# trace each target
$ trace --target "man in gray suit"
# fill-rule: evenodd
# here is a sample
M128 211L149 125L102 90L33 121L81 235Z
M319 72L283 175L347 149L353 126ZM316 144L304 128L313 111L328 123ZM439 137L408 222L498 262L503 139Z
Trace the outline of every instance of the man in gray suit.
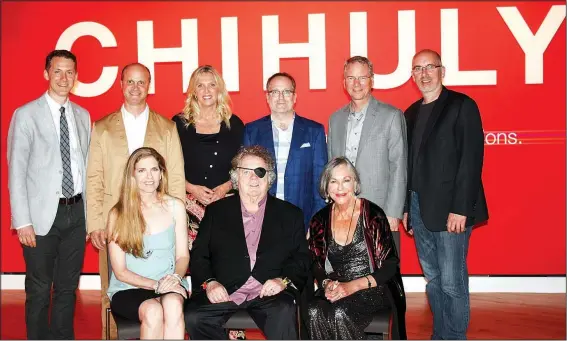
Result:
M360 175L361 185L361 196L380 206L386 213L391 230L397 231L403 214L407 177L407 152L406 123L402 111L373 97L371 93L373 85L373 64L367 57L355 56L347 60L344 65L344 86L351 99L350 103L337 111L330 117L328 128L328 149L329 159L340 156L345 156L354 164Z
M17 109L12 117L8 134L8 148L7 152L10 202L12 217L12 228L16 230L21 244L26 265L25 291L26 295L25 314L28 339L74 339L73 321L77 288L84 257L86 237L84 195L87 153L90 135L90 117L87 111L69 100L69 94L77 78L76 58L70 51L56 50L47 55L43 77L49 82L47 92L37 99ZM51 315L49 311L52 284L53 292Z

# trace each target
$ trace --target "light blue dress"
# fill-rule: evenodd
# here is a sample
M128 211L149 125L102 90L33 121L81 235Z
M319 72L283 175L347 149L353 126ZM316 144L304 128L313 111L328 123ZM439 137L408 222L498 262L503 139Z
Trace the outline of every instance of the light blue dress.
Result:
M175 219L173 215L171 225L163 231L153 234L143 236L143 254L146 258L135 258L131 253L126 253L126 268L131 271L141 276L149 278L157 281L166 275L174 273L175 267ZM115 276L112 271L107 294L111 300L113 295L119 291L139 288L120 281ZM181 284L185 289L189 290L188 281L184 278ZM168 204L172 209L173 199L168 201Z

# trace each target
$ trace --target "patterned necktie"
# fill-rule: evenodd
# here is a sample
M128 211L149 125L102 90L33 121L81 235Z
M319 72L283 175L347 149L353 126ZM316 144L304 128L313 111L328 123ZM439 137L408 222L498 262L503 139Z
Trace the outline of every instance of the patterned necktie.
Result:
M68 124L65 114L65 107L60 107L60 149L63 169L62 190L63 195L67 198L72 197L74 193L74 189L73 178L71 170L70 149L70 142Z

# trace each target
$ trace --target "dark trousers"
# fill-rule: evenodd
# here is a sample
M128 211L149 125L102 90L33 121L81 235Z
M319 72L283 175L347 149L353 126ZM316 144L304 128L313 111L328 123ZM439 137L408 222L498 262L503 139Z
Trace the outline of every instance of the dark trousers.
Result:
M80 201L72 205L59 205L54 223L46 236L36 236L36 248L23 246L23 252L26 265L25 291L26 295L25 309L27 334L28 339L75 339L73 323L77 288L84 258L86 234L85 221L84 202ZM49 315L50 298L53 284L53 293L51 313Z
M277 295L269 297L259 298L244 302L240 306L231 301L221 303L211 304L204 293L199 294L189 300L185 310L185 319L187 331L191 340L215 340L228 339L228 335L227 330L223 327L226 322L237 310L245 308L256 324L262 331L267 339L284 340L282 339L292 340L298 338L297 330L296 308L293 295L285 291Z

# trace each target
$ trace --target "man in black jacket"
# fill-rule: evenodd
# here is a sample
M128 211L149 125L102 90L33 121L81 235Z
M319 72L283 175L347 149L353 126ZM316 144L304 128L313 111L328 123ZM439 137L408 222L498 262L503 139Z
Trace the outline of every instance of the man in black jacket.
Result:
M294 298L306 283L310 257L306 241L302 210L291 204L267 194L275 178L274 161L266 149L259 146L243 147L233 160L230 175L233 187L239 191L236 195L227 197L212 204L207 207L191 252L190 268L193 290L193 296L186 309L186 327L191 339L227 339L227 334L222 326L239 307L245 308L268 339L298 339Z
M445 69L437 52L423 49L414 56L412 64L412 76L423 97L408 108L405 113L408 131L408 193L406 201L404 223L414 236L419 259L427 283L426 290L433 317L433 328L432 339L465 339L470 317L468 274L466 259L471 231L474 225L485 222L489 217L481 179L484 147L484 137L479 110L474 100L464 94L449 90L442 85Z

